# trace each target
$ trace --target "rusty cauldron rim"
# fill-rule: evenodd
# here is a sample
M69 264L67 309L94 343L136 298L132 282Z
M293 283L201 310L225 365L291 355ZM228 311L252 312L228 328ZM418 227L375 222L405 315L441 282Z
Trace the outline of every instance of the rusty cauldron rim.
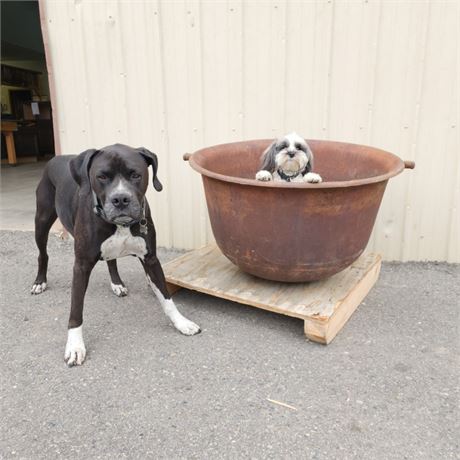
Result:
M347 150L360 150L384 155L393 158L394 164L388 172L384 174L358 179L317 183L288 182L268 181L268 182L234 176L230 176L214 172L207 169L198 164L197 160L201 155L205 155L207 151L213 150L218 147L241 147L247 144L264 143L268 146L274 139L257 139L255 140L250 140L219 144L197 150L193 154L187 153L183 155L183 159L189 162L191 167L202 175L215 179L227 182L258 187L275 188L308 189L322 189L350 187L372 184L385 181L401 173L405 168L412 169L416 166L413 161L404 161L399 157L387 151L373 147L359 144L325 140L307 140L314 154L315 144L327 144Z

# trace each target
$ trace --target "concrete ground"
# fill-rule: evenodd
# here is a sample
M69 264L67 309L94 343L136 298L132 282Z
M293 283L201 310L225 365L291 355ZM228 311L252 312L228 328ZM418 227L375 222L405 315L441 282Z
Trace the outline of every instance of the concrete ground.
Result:
M183 313L201 325L203 333L194 337L183 337L170 325L147 286L139 264L133 257L119 260L120 271L131 292L125 299L112 295L106 267L101 262L93 272L85 303L85 340L89 355L83 367L68 369L63 360L72 271L72 243L50 235L49 290L36 297L28 293L35 276L37 254L32 231L0 231L0 354L1 397L0 418L0 459L107 459L118 458L141 459L242 459L459 459L459 321L460 266L444 264L384 264L378 283L332 344L323 346L305 340L301 321L184 290L174 296ZM1 168L0 229L32 229L35 190L44 163ZM160 251L163 262L177 255L174 251Z
M35 190L41 177L42 172L45 166L46 162L31 162L33 163L19 164L16 166L2 165L0 172L0 229L21 230L34 230L35 201Z
M36 251L32 232L2 231L0 235L1 275L1 425L0 458L39 459L99 459L118 458L141 459L237 459L450 459L459 458L459 365L458 301L460 293L460 267L435 263L384 264L378 283L332 344L324 346L304 340L302 321L183 290L174 296L181 312L201 325L203 333L194 337L181 336L168 322L146 284L140 265L133 257L120 260L120 272L130 290L128 297L118 298L111 293L106 265L100 262L92 275L85 305L85 341L89 353L84 366L68 369L63 362L72 270L72 243L50 236L49 290L35 297L28 292L35 275ZM176 255L173 251L160 251L163 262ZM288 404L291 408L272 402L268 399Z

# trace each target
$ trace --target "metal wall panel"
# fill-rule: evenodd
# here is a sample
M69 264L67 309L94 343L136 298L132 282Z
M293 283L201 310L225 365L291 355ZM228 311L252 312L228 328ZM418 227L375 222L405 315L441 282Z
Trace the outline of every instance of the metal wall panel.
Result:
M42 23L47 42L47 54L61 153L73 153L118 142L147 147L158 153L164 192L149 191L160 245L187 248L197 247L212 239L200 178L182 159L182 154L210 145L244 139L275 137L293 129L308 138L341 140L372 145L394 152L406 160L416 160L417 168L390 181L368 248L381 252L387 260L444 260L460 262L458 209L460 176L458 121L458 1L235 1L144 1L40 0Z

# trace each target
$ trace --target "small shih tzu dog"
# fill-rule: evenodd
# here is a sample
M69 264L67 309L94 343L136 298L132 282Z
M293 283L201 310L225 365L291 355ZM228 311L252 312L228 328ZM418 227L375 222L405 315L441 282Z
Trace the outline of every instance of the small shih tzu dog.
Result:
M310 148L303 138L295 133L291 133L273 142L264 152L262 158L262 165L256 175L256 179L262 181L275 181L298 182L319 183L323 181L320 175L312 172L313 166L313 155Z

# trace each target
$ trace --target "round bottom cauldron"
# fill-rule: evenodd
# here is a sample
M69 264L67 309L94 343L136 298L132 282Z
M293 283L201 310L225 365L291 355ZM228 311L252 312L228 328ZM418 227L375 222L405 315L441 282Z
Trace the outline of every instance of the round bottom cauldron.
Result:
M220 145L202 149L192 154L183 155L193 169L202 174L209 215L214 236L219 247L225 256L242 270L262 278L285 282L302 282L318 280L328 277L346 268L362 254L368 242L388 179L402 172L405 167L411 169L416 165L412 162L404 162L395 155L372 147L328 141L308 140L314 155L314 171L322 176L323 182L319 184L256 181L254 177L259 168L261 156L272 140L255 140Z

